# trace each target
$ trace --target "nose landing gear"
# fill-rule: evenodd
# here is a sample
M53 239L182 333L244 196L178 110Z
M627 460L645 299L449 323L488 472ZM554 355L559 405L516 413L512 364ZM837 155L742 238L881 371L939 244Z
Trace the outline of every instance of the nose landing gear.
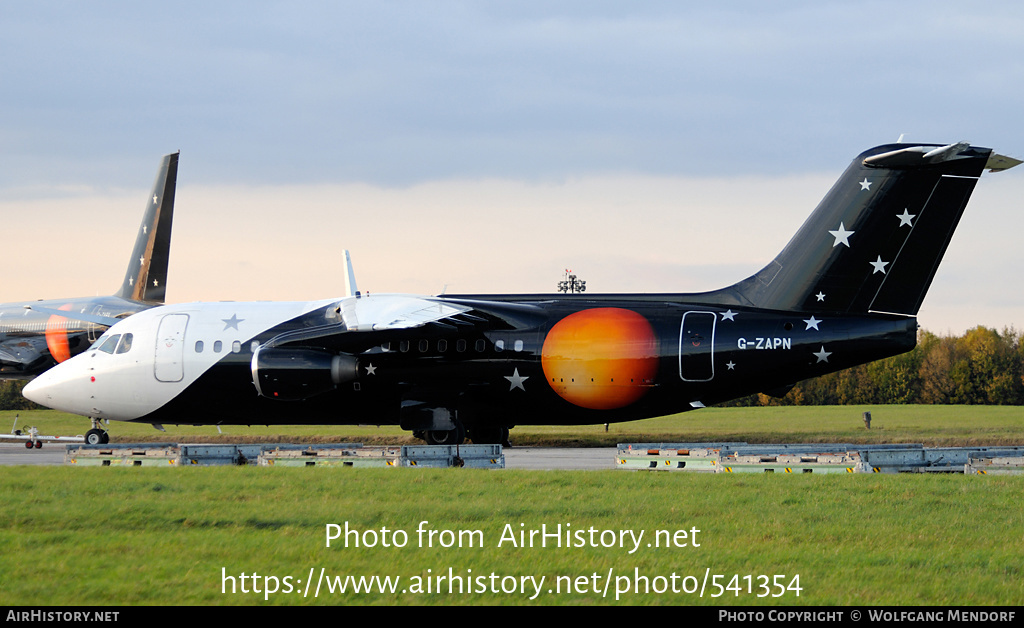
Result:
M100 420L93 418L91 419L93 428L86 432L85 437L85 443L89 445L100 445L109 443L109 434L101 428Z

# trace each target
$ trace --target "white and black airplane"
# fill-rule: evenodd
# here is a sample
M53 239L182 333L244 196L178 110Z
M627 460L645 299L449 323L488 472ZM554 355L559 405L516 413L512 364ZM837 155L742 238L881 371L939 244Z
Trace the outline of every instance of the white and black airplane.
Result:
M41 404L93 418L87 441L100 440L99 419L168 424L397 424L432 443L503 442L516 424L596 424L640 419L680 412L759 392L783 392L800 380L908 351L917 343L917 312L982 170L1003 170L1020 162L965 143L947 145L891 144L859 154L782 252L760 272L727 288L698 294L362 295L313 302L201 303L164 306L141 312L110 328L88 351L44 373L23 389L26 397Z
M86 350L105 330L125 317L164 302L168 265L179 153L172 153L162 158L153 187L147 198L142 220L121 287L114 295L101 297L85 297L6 303L0 304L0 379L31 379L41 372Z

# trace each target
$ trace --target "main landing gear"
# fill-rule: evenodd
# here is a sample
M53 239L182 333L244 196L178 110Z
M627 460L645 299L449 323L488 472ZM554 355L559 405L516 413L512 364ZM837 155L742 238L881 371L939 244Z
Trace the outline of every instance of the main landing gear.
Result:
M426 430L423 437L428 445L460 445L466 440L466 431L461 422L456 421L454 430Z
M85 443L88 445L100 445L109 443L109 434L101 428L100 420L93 418L91 419L93 428L86 432L85 436Z
M463 444L467 437L475 444L501 444L506 447L510 446L509 439L509 429L505 427L485 427L481 426L471 427L467 430L462 423L457 421L455 429L449 430L429 430L414 433L414 435L424 439L428 445L456 445Z

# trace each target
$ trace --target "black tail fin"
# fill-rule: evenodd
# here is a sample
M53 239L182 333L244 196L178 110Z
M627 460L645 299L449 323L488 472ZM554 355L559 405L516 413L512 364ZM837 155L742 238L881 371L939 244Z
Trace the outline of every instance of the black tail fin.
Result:
M121 289L114 295L122 298L149 303L163 303L165 295L179 153L173 153L163 157L153 188L148 198L142 222Z
M1003 169L1016 165L1014 160L994 155L991 150L962 143L945 146L896 144L872 148L856 158L785 248L773 262L752 277L719 292L743 304L768 309L854 313L877 312L916 315L976 183L984 168Z

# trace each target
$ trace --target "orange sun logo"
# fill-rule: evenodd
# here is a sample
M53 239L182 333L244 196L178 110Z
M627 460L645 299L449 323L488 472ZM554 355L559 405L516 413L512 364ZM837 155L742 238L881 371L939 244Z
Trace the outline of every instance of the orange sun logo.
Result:
M621 408L633 403L642 397L653 384L658 366L658 343L651 325L644 317L633 311L619 308L597 308L577 312L559 321L546 336L542 349L542 367L548 383L558 395L577 406L600 410Z

